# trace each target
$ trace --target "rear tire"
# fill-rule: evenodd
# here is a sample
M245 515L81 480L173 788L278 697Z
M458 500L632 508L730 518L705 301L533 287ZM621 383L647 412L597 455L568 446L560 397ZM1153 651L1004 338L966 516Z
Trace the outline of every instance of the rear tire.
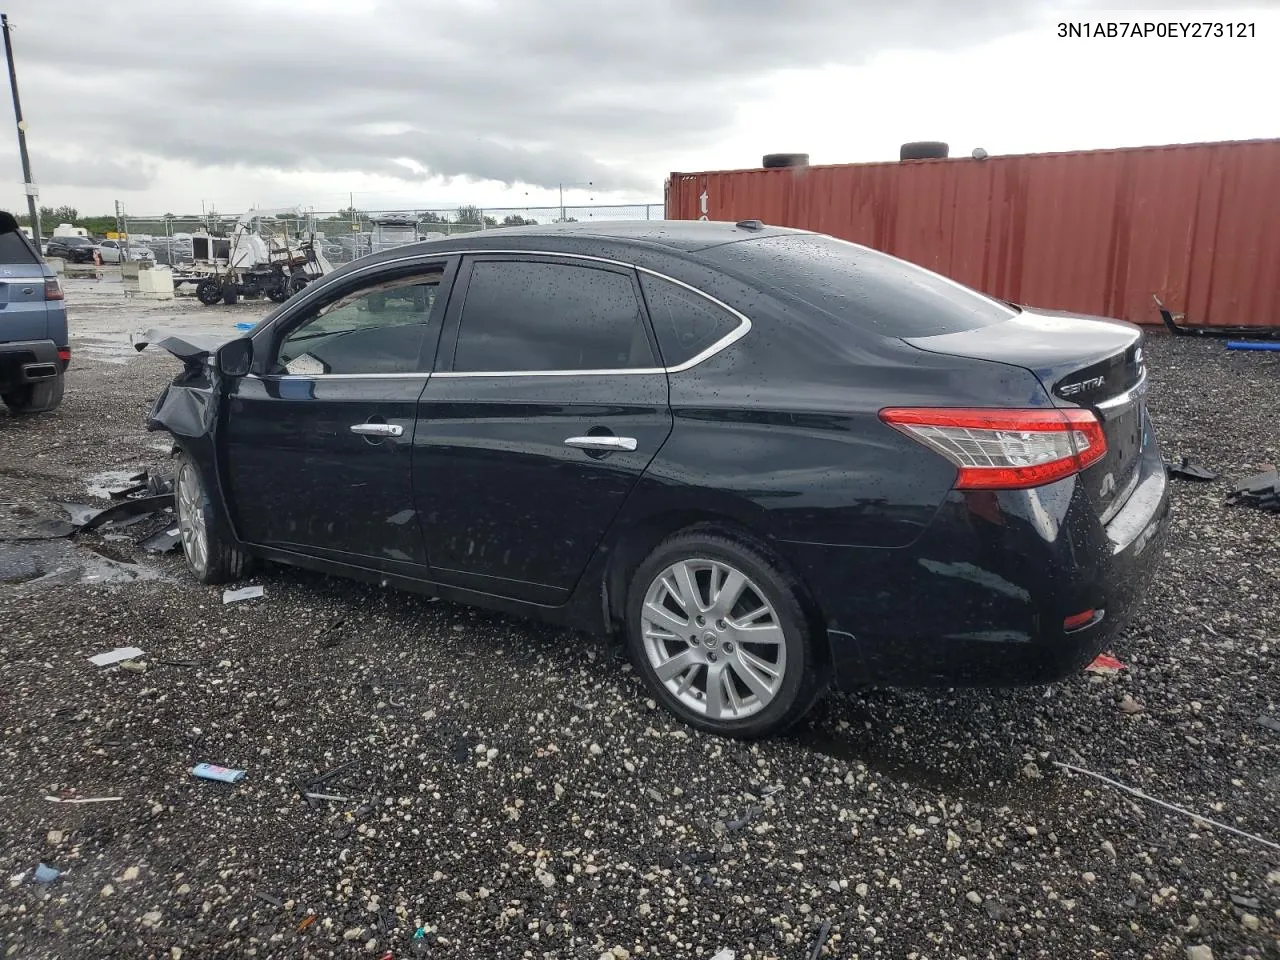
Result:
M199 582L212 585L232 582L240 579L250 571L253 557L236 546L221 526L205 488L200 471L191 457L183 453L179 461L174 483L175 510L188 569Z
M3 395L3 401L13 413L24 415L49 412L60 406L64 393L64 374L59 373L56 377L30 384Z
M663 541L637 569L630 584L626 608L626 640L632 659L650 690L669 712L693 727L724 736L747 739L783 732L807 714L826 687L826 675L802 601L802 586L763 551L743 538L696 529L678 533Z

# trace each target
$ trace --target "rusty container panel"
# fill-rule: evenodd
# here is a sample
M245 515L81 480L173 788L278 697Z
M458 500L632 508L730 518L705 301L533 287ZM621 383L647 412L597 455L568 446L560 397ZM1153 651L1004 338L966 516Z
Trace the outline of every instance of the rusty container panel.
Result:
M1190 325L1280 326L1280 140L1245 141L1034 155L672 174L668 184L668 218L736 221L753 217L770 224L814 230L864 244L922 265L995 296L1035 306L1158 324L1153 293Z

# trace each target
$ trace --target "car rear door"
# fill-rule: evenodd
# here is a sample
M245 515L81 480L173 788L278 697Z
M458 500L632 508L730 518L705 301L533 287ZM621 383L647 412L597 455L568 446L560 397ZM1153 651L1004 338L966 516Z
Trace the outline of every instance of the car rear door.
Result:
M426 575L426 556L414 501L411 455L418 398L429 375L439 336L440 318L457 261L446 257L362 272L345 283L308 298L255 338L255 354L262 350L267 359L260 371L237 381L230 391L224 428L224 479L239 536L247 542L345 563L421 577Z
M635 271L629 267L581 259L522 254L465 257L448 307L437 366L419 402L413 459L415 498L422 515L432 576L437 581L539 603L556 604L568 597L634 485L671 432L668 385L643 308Z

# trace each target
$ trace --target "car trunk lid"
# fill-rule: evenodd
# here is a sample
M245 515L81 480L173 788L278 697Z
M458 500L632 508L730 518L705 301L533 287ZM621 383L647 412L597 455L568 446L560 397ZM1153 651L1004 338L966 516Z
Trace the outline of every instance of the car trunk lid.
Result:
M1100 418L1107 443L1106 456L1083 473L1086 488L1104 522L1122 507L1136 485L1146 423L1143 335L1137 326L1120 321L1055 312L1023 310L1005 322L959 332L926 337L904 338L911 346L931 352L1016 365L1032 372L1058 407L1087 407Z

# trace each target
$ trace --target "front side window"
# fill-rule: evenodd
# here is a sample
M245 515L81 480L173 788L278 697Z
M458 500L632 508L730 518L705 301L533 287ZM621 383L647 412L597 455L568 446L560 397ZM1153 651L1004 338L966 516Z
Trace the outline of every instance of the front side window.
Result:
M277 371L297 375L360 375L429 372L431 358L421 356L434 313L443 267L361 288L323 306L284 338L278 354Z
M632 369L657 367L631 275L611 270L558 263L480 260L474 264L462 312L453 369L460 372L528 372Z

